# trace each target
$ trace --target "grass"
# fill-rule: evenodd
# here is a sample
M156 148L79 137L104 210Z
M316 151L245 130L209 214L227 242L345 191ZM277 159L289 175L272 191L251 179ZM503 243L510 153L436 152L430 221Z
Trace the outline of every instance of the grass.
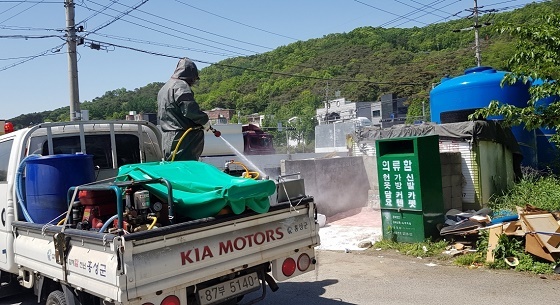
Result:
M488 205L494 212L507 211L516 211L516 206L524 207L528 204L551 212L560 210L560 199L560 180L556 176L549 173L541 173L524 169L524 178L513 186L508 192L498 196L494 196L490 201Z
M382 240L375 243L373 247L378 248L385 250L393 249L398 251L403 254L416 257L433 257L442 255L448 245L447 241L435 241L427 240L423 242L417 243L401 243L390 240Z

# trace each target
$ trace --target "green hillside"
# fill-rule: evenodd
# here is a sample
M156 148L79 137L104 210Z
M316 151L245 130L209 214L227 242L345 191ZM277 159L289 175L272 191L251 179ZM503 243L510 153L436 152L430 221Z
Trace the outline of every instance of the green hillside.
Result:
M473 26L473 20L465 19L430 25L419 28L384 28L364 27L355 29L348 33L333 33L320 38L296 42L259 55L227 59L200 71L201 82L195 89L196 97L203 109L208 110L218 107L235 109L243 115L258 113L268 115L267 125L275 127L277 121L284 121L293 116L302 117L300 129L312 140L315 111L326 97L334 98L334 92L339 90L342 97L355 102L376 101L382 94L392 92L411 101L409 115L420 115L422 101L428 102L429 91L444 75L460 75L465 69L476 65L474 53L474 31L453 31ZM481 16L480 22L490 24L480 28L482 64L499 69L508 70L507 61L513 52L513 44L510 38L498 32L501 23L508 23L520 25L532 23L537 16L560 12L560 0L554 0L550 2L535 3L513 11ZM157 92L163 83L153 83L131 91L123 88L109 91L102 96L83 103L80 108L90 110L90 119L123 118L128 111L155 112ZM11 120L18 127L40 122L68 120L69 106L51 111L22 115Z

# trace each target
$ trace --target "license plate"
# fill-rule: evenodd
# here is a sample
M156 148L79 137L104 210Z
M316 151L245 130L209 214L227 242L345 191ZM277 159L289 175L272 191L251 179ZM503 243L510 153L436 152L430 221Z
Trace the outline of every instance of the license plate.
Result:
M213 286L198 290L199 299L201 305L206 305L218 302L259 289L261 284L259 279L257 273L253 273L239 277L229 281L223 282Z

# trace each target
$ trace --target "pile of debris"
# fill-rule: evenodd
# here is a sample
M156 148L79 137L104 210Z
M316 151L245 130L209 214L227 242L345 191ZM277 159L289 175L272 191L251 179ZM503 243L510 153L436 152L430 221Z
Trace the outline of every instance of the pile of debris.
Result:
M533 255L554 263L560 256L560 227L559 223L560 213L553 213L528 205L523 208L517 206L517 214L494 218L491 217L492 211L486 208L478 211L463 212L456 210L451 210L446 213L445 225L440 229L440 235L445 236L462 236L460 237L478 236L479 230L489 230L489 237L486 261L490 262L494 262L494 250L497 246L499 237L503 234L518 238L524 238L525 251Z

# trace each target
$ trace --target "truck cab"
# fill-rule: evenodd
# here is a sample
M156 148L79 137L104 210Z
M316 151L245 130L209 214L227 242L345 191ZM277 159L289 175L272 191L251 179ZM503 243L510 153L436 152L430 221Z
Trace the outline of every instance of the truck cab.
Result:
M258 155L275 154L275 150L273 144L273 136L265 132L260 128L253 124L247 124L242 127L244 142L244 153L247 155Z

